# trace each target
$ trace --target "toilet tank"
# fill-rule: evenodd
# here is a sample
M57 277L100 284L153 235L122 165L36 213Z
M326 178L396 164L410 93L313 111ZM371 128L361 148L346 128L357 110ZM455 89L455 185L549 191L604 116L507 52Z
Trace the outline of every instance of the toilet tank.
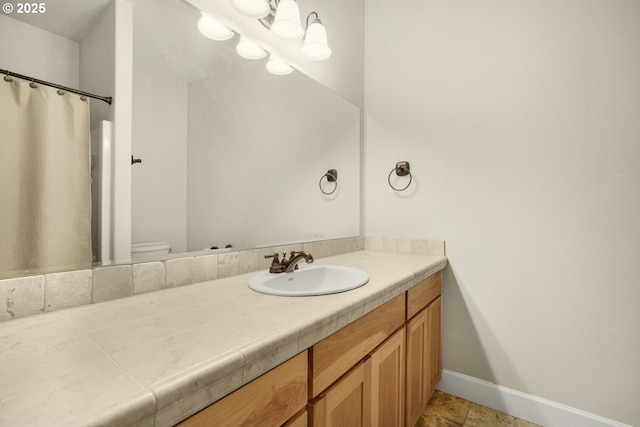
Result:
M169 242L143 242L141 243L133 243L131 246L131 258L134 259L146 258L161 257L167 255L171 252L171 248Z

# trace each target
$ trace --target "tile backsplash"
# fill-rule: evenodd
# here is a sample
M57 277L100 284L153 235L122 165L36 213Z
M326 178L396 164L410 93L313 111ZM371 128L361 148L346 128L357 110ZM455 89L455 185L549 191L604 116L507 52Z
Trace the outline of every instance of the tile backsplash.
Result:
M15 278L0 280L0 321L8 320L62 309L128 297L133 295L268 269L271 260L263 257L269 254L304 250L310 252L316 259L364 249L441 256L445 255L445 242L441 240L425 240L384 237L351 237L232 252L210 254L202 253L158 261L140 261L132 264L98 267L89 269Z
M419 254L424 255L445 256L446 252L445 241L434 239L415 239L388 237L367 236L365 239L365 249L392 252Z
M267 269L272 261L263 257L269 254L305 250L313 254L315 259L364 249L364 237L353 237L231 252L210 254L201 253L168 259L161 261L141 261L131 264L97 267L90 269L62 272L0 280L0 321L8 320L67 308L123 298L138 294Z

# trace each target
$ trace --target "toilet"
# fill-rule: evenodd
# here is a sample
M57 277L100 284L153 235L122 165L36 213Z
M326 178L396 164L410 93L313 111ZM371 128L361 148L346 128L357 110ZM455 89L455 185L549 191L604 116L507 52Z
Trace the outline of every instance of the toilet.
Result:
M131 246L131 259L151 258L162 257L168 255L171 251L170 243L166 242L145 242L141 243L133 243Z

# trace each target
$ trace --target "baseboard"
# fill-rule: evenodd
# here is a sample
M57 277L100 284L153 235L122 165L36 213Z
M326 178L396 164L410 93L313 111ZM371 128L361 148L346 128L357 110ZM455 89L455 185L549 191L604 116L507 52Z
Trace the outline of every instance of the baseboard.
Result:
M564 405L502 386L483 380L444 369L441 381L436 389L540 425L546 427L567 427L571 426L590 427L633 427L628 425Z

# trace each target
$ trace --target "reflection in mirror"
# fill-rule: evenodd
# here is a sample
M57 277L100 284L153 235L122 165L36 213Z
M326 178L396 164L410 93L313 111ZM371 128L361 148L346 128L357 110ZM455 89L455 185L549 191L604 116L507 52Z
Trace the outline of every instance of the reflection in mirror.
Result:
M106 1L95 1L89 5L76 3L72 15L79 14L88 18L73 26L65 25L64 8L53 8L49 14L0 14L0 37L9 43L0 43L0 68L32 78L36 83L6 76L0 82L0 142L0 197L2 201L0 212L0 278L90 267L92 258L90 232L90 179L89 110L88 101L68 91L51 88L45 82L79 90L81 77L80 42L87 34L88 26L105 8ZM60 5L72 6L68 0L61 0Z
M160 241L169 243L174 254L230 245L237 249L359 235L359 109L342 98L298 71L286 76L274 76L265 70L266 59L251 62L235 54L238 35L223 43L206 39L196 30L200 12L182 0L131 0L133 67L125 70L108 52L115 44L115 29L121 30L128 21L114 11L114 2L122 3L127 0L99 0L80 11L77 0L57 0L47 15L23 17L0 15L0 36L17 42L0 46L1 68L105 95L113 95L115 86L133 85L133 104L128 106L115 96L113 108L98 101L91 101L91 131L95 135L103 120L114 121L114 109L132 110L131 155L143 161L131 166L131 212L111 212L99 203L98 190L111 182L100 182L100 174L93 174L94 230L94 254L109 261L109 251L100 254L100 224L112 214L130 216L132 241L136 243ZM340 172L337 192L328 197L318 190L318 179L330 168ZM116 166L102 163L97 143L92 142L94 164L108 171ZM4 271L0 277L28 274L32 271ZM48 271L70 268L59 264Z
M238 249L328 238L359 235L359 109L300 72L278 77L265 70L266 59L253 61L242 58L234 51L240 36L224 42L207 39L196 28L201 12L185 3L150 0L139 0L133 3L134 29L133 153L144 160L132 169L132 239L134 243L156 241L169 242L173 252L196 251L230 245ZM318 178L332 167L341 171L340 189L332 198L324 197L317 187Z

